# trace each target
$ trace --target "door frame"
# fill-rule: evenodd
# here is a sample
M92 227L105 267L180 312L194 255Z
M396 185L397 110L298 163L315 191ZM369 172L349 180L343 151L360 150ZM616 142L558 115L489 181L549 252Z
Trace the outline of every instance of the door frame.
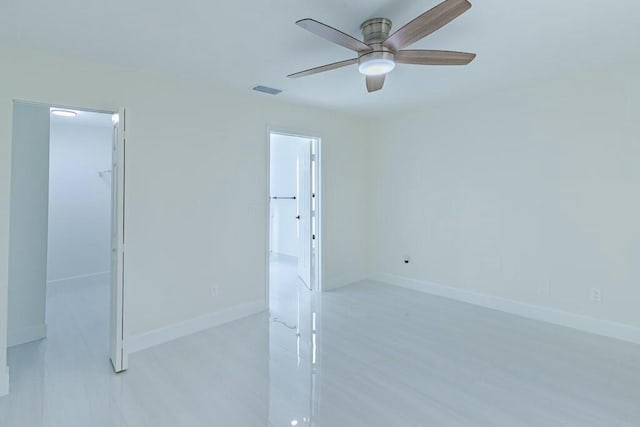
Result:
M124 126L123 114L126 108L122 107L105 109L98 107L72 105L53 102L41 101L35 101L13 98L13 104L17 102L35 104L53 108L65 109L107 114L120 114ZM125 309L124 311L124 252L123 257L119 259L120 263L116 269L123 271L123 279L117 283L115 291L121 296L120 307L118 319L119 333L116 332L115 336L121 338L121 345L123 345L124 339ZM114 189L112 185L112 200L119 198L124 201L126 181L123 178L122 185L118 187L121 189L121 194L113 194ZM117 146L119 160L123 159L124 166L125 148L122 144ZM122 358L124 370L127 368L127 353L125 349L122 353ZM124 219L124 202L118 208L118 216ZM111 321L109 321L109 344L111 347ZM110 301L109 308L110 316L114 309L114 304ZM112 281L110 276L110 291L114 291ZM115 122L114 125L114 136L117 134ZM110 216L113 216L114 210L110 208ZM110 360L110 354L105 355ZM114 367L114 372L119 372ZM110 249L113 250L113 242ZM12 107L12 118L14 111ZM50 146L50 137L48 143ZM110 234L110 242L112 240ZM47 286L45 281L44 286Z
M270 201L271 143L271 134L301 138L315 141L315 177L314 177L316 188L315 194L316 204L315 218L316 216L316 249L313 254L312 261L311 282L312 280L312 292L322 292L323 288L323 203L322 146L323 148L322 138L318 132L293 131L280 127L270 127L267 128L266 182L266 206L264 213L266 231L265 236L265 258L266 264L265 293L267 309L269 308L270 294L270 251L271 237L270 214Z
M112 186L111 226L110 239L111 243L110 254L110 283L109 358L116 373L125 371L128 367L128 355L124 347L124 289L125 277L124 273L125 257L125 215L126 137L126 111L124 107L120 107L117 113L113 113L112 117L117 114L117 121L113 120L112 165Z

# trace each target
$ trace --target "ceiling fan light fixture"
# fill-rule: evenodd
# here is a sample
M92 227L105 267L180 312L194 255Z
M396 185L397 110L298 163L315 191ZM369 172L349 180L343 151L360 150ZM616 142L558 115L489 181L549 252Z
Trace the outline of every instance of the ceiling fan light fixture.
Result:
M383 51L374 52L363 54L359 59L359 72L367 76L375 76L387 74L394 69L396 64L392 53Z

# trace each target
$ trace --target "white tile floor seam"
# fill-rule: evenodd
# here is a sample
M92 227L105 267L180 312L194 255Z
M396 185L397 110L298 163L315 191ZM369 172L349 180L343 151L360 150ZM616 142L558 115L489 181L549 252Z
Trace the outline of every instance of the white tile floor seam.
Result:
M48 298L48 339L9 349L12 393L0 399L0 426L346 426L640 426L640 346L370 281L361 282L315 297L298 280L293 261L275 257L272 274L271 314L259 314L131 355L129 372L115 376L108 361L108 285L52 288ZM317 320L314 334L312 316L315 311Z

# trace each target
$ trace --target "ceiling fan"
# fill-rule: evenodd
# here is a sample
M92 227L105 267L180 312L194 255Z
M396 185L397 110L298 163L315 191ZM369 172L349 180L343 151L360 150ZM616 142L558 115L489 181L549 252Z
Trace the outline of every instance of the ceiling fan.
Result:
M447 0L419 16L390 35L389 34L393 23L387 18L373 18L362 23L361 30L364 37L364 42L334 28L312 19L303 19L296 22L297 25L325 39L358 53L358 57L306 70L289 75L290 78L297 78L332 70L354 64L359 64L359 71L366 76L366 86L369 93L382 89L386 74L393 70L396 64L439 65L467 65L477 56L471 53L435 50L401 50L439 29L469 9L472 5L466 0Z

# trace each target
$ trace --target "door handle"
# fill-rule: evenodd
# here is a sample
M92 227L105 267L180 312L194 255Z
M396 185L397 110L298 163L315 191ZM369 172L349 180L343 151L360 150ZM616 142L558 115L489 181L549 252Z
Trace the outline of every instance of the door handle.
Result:
M300 220L300 215L297 215L296 218L298 220Z

